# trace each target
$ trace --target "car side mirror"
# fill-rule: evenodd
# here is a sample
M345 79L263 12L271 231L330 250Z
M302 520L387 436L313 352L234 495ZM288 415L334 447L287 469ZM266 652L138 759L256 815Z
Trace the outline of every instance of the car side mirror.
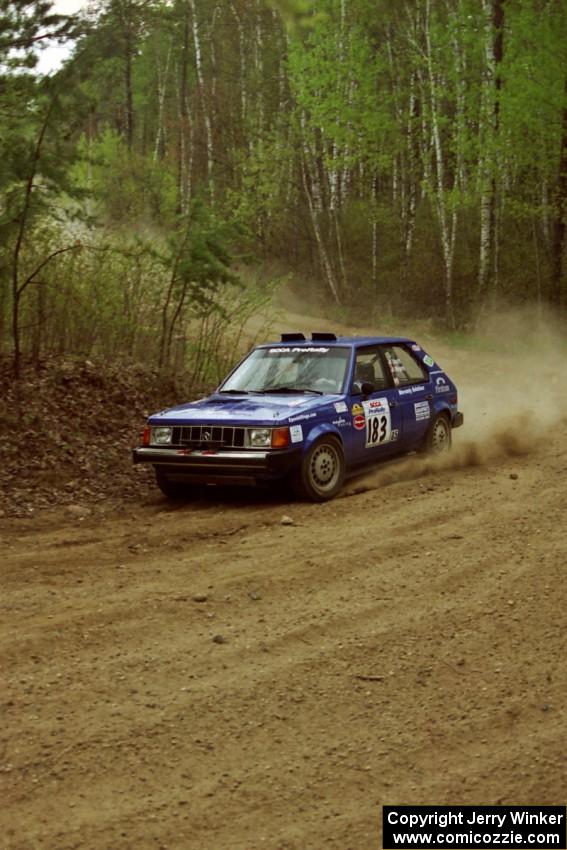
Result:
M366 381L362 382L358 381L353 381L351 388L351 395L368 395L374 392L376 388L373 382Z

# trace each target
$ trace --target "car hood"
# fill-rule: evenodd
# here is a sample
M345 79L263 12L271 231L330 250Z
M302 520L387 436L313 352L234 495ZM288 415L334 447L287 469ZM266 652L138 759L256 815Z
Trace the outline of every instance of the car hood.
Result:
M260 424L287 423L309 417L313 419L318 410L339 400L344 397L338 394L319 396L291 393L286 394L228 395L215 394L203 399L164 410L150 417L149 422L153 425L165 424L174 425L197 423L207 423Z

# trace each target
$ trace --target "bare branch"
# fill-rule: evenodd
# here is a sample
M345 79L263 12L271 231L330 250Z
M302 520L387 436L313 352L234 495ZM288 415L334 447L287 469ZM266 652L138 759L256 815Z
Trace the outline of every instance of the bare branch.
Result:
M25 280L18 289L18 295L22 295L21 294L47 264L57 256L73 250L80 250L83 246L80 244L72 244L74 245L59 249L53 252L40 263L36 268Z

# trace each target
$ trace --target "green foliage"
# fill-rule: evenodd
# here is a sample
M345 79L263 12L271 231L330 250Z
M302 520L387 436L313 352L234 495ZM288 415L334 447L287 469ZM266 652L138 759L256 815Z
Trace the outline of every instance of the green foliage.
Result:
M326 14L324 21L304 38L292 38L289 54L289 76L297 108L307 116L309 130L318 132L335 147L335 158L332 163L328 149L326 154L327 162L334 167L354 166L360 158L373 161L382 170L391 164L392 141L395 131L390 93L385 89L377 96L380 87L384 84L385 64L384 58L376 54L367 35L356 21L348 21L348 28L336 20L337 4L332 0L325 5Z
M252 246L260 232L263 240L271 240L281 227L281 223L286 214L290 195L294 194L294 187L285 182L289 174L291 161L294 155L294 148L290 141L284 138L279 130L275 129L266 133L260 142L241 152L237 162L240 173L240 185L227 191L226 206L242 229L242 235L249 233Z
M310 30L325 19L325 13L318 9L316 11L314 0L269 0L271 6L281 14L283 20L290 31Z
M36 48L48 40L62 41L73 36L73 23L70 17L53 13L52 2L28 0L0 0L0 66L5 70L32 69L36 64L38 59Z
M232 320L229 308L240 286L234 270L244 251L271 259L297 273L303 285L345 308L370 301L374 311L438 315L450 294L457 321L468 323L480 300L481 237L490 223L491 287L510 299L560 299L567 289L565 252L567 203L567 6L559 0L505 0L502 58L497 69L491 56L496 35L489 11L498 0L432 0L402 4L393 0L244 0L212 4L202 0L106 0L91 10L66 67L47 82L31 75L33 40L46 32L68 37L70 22L53 15L49 3L34 4L19 0L0 7L0 344L6 348L15 323L21 325L23 347L61 346L142 353L165 368L177 368L184 357L199 360L206 336Z
M124 225L128 228L135 224L148 224L152 222L171 223L175 217L176 201L176 188L174 176L164 164L151 158L129 150L123 137L117 131L107 128L98 138L90 139L83 135L77 146L79 158L72 172L75 185L89 193L96 206L91 212L99 217L105 224Z
M60 254L51 261L30 288L22 305L22 342L24 349L35 353L114 358L155 366L163 355L162 369L188 375L194 384L209 386L218 381L243 345L243 327L250 317L265 310L271 294L270 287L253 280L245 284L230 267L230 257L225 242L234 231L232 227L217 222L203 204L197 204L190 221L156 251L155 242L136 238L112 237L105 233L85 238L75 250ZM60 226L37 226L25 249L22 261L23 269L34 268L54 244L60 244L66 237ZM161 351L165 317L165 351Z
M234 241L238 229L234 223L219 220L201 199L195 199L187 217L182 219L177 229L167 238L165 250L158 255L164 267L171 275L174 293L182 291L188 299L189 308L197 317L208 310L220 288L229 283L234 285L239 282L239 278L231 269L233 259L229 251L229 243Z
M511 23L505 72L506 96L502 105L503 136L504 142L502 155L506 158L506 167L513 176L516 190L524 198L534 195L533 189L542 179L554 181L557 173L561 142L562 124L562 110L567 107L565 92L565 79L567 64L567 9L563 3L547 3L540 9L526 0L522 0L510 7Z

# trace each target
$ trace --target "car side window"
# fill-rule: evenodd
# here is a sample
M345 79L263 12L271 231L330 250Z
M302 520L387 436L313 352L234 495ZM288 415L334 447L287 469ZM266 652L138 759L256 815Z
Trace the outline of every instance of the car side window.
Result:
M371 346L363 348L357 349L352 391L359 394L363 382L371 382L374 386L375 390L385 389L390 385L384 369L380 351L378 346Z
M395 385L400 386L417 383L425 382L429 380L428 373L423 366L404 346L398 345L384 346L383 351Z

